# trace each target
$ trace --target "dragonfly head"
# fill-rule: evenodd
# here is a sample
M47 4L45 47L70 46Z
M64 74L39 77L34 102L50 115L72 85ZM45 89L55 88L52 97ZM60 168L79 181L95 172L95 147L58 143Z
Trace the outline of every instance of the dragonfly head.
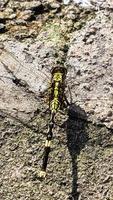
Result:
M65 67L57 66L58 67L53 67L51 71L51 74L53 74L57 72L59 72L66 75L67 73L67 69Z

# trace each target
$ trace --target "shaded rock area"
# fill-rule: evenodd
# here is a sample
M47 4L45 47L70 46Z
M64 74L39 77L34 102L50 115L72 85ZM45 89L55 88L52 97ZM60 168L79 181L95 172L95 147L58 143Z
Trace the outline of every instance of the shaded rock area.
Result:
M113 200L113 177L112 173L113 157L113 63L112 56L113 52L112 21L112 1L92 1L92 7L82 7L75 2L71 1L66 5L60 0L25 1L1 0L0 5L0 200L39 200L60 200L64 199L69 200ZM67 110L57 114L55 119L54 138L47 171L47 177L42 181L39 176L44 146L50 115L48 107L48 91L51 74L51 69L58 65L63 65L68 69L67 82L66 94L69 101L72 99L72 103Z

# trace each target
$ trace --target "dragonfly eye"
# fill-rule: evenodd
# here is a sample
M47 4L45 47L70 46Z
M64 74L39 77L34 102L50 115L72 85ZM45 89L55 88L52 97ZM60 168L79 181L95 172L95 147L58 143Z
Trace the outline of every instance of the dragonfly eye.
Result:
M52 67L51 73L52 75L59 72L60 74L61 72L64 76L64 73L66 76L67 72L67 69L64 67L58 66L53 68Z

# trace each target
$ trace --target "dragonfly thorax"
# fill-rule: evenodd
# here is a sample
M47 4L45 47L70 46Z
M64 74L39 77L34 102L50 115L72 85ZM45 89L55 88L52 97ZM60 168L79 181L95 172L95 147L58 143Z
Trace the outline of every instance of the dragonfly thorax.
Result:
M56 72L53 76L53 81L58 82L62 82L62 75L64 75L60 72Z

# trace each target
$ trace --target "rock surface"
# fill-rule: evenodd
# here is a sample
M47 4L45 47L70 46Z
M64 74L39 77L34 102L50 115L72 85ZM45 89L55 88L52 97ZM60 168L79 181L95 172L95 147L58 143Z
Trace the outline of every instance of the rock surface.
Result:
M76 102L79 105L85 110L88 115L88 118L95 123L104 124L109 128L113 128L113 115L112 110L113 112L113 60L112 56L113 50L112 45L113 47L113 38L112 17L112 13L105 11L107 12L101 13L103 12L98 12L96 18L87 23L85 27L79 31L73 34L68 54L68 62L71 67L69 71L68 80L69 78L69 85L71 85L71 90L73 98ZM73 79L73 85L72 82L72 77Z
M0 33L0 170L0 200L11 200L15 199L19 200L55 200L59 199L76 200L113 200L113 177L112 173L113 157L113 82L113 61L112 56L113 52L112 21L112 1L92 1L93 8L85 8L71 2L67 5L63 5L63 1L44 0L40 1L11 1L2 0L0 3L0 21L1 27L6 27ZM47 176L44 180L40 180L39 175L47 129L49 117L48 106L48 84L51 74L51 68L59 64L64 65L68 68L67 81L67 86L69 86L71 93L66 88L66 94L69 101L72 97L73 104L69 107L68 113L58 113L56 117L56 123L54 129L54 139L47 170Z

